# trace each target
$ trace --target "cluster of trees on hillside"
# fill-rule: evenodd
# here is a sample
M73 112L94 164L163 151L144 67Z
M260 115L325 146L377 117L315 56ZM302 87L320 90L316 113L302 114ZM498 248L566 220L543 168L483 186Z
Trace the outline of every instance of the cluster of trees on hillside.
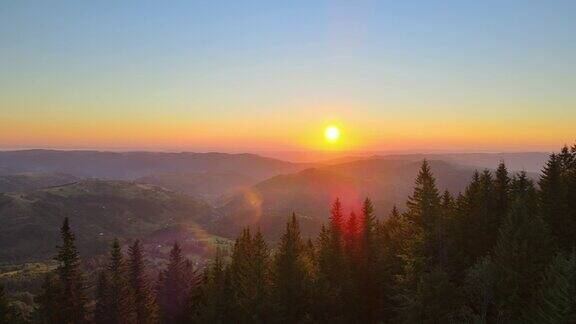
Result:
M219 253L206 268L196 269L183 256L177 243L173 246L167 266L156 281L148 278L141 245L136 241L124 256L117 240L112 245L107 268L100 271L94 297L87 295L87 286L68 221L62 227L62 243L57 256L58 268L45 279L41 294L36 297L38 305L37 320L44 323L325 323L365 322L370 323L575 323L576 317L576 146L551 155L537 186L522 173L511 176L502 163L495 172L477 172L464 192L455 197L448 192L440 192L427 162L423 163L405 210L401 212L395 207L384 220L377 219L370 200L366 198L360 211L345 213L339 199L333 203L329 222L315 240L305 240L300 234L297 217L291 216L278 246L271 250L260 233L245 229L237 239L229 258ZM5 297L0 288L0 324L15 320Z

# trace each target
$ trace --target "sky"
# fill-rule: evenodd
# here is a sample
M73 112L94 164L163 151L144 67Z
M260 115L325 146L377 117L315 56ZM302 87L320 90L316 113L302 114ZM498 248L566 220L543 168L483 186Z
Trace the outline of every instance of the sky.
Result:
M49 1L0 0L0 149L41 148L121 150L204 151L423 151L550 151L576 141L576 1L296 1L127 1ZM340 140L328 143L322 135L328 124L340 128Z

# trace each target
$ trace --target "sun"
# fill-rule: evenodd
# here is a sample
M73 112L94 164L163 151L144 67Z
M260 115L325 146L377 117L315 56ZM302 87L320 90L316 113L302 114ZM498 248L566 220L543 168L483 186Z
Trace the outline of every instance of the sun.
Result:
M331 125L327 127L326 128L324 134L325 137L328 142L335 142L339 139L340 135L340 130L335 126Z

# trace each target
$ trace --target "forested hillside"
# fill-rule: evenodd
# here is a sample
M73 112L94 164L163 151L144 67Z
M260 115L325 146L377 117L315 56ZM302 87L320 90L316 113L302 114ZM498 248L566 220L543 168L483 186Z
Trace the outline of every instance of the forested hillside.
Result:
M378 216L371 199L365 199L361 206L346 206L338 198L332 202L328 221L315 239L303 239L297 216L289 216L279 243L273 246L267 243L258 229L243 229L231 250L221 249L207 266L199 266L186 259L178 242L173 244L168 260L157 276L150 270L140 241L134 241L122 250L118 240L109 240L109 259L97 267L88 270L81 262L75 231L75 224L66 218L60 230L60 244L55 254L55 269L49 272L31 307L23 308L21 302L12 302L6 291L0 288L0 323L36 322L52 323L358 323L573 323L576 319L576 257L574 253L576 238L576 145L551 155L537 184L524 173L511 175L503 163L494 171L474 172L467 187L458 195L440 190L428 162L423 161L403 212L394 207L385 218Z
M203 201L155 186L121 181L85 180L66 185L28 192L0 193L0 263L17 262L42 261L50 258L58 241L58 230L63 217L69 217L74 224L78 237L78 243L85 256L92 256L105 252L110 240L115 237L122 240L146 237L150 239L161 236L157 231L167 231L174 226L195 229L188 231L189 235L210 225L215 216L211 207Z

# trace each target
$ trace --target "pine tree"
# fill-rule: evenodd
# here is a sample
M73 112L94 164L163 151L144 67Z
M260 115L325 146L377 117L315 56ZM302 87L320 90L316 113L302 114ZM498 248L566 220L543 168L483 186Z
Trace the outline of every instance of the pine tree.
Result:
M569 166L571 162L570 154L565 149L561 155L552 154L542 172L541 178L539 182L540 190L538 194L539 202L539 206L542 218L546 221L556 242L565 252L569 252L573 249L576 239L576 219L570 216L570 197L569 179L570 177Z
M314 296L315 304L314 311L315 315L318 320L335 321L339 321L343 319L342 308L343 303L342 298L342 286L344 279L342 265L343 267L341 248L338 248L339 256L336 256L333 241L332 230L323 225L317 239L318 252L317 263L318 271L317 278L314 289Z
M446 226L443 218L440 197L427 161L424 161L417 177L414 192L407 202L408 210L404 216L407 222L405 234L407 239L402 249L403 273L398 277L399 281L398 294L400 317L409 322L444 322L451 316L454 308L459 299L454 293L454 284L446 271L447 265L443 261L447 248L443 233Z
M80 260L78 252L75 245L75 239L74 235L71 231L68 218L65 218L61 229L62 244L59 248L58 255L54 258L58 263L57 272L61 287L58 301L60 316L59 321L64 324L69 324L84 323L86 320L86 309L87 297L85 291L85 285L83 275L80 266Z
M351 212L346 224L346 228L344 236L344 242L346 254L351 264L356 264L359 256L358 249L359 251L359 245L360 227L359 223L358 218L354 212Z
M61 313L59 310L60 304L59 304L62 293L61 283L56 272L51 272L45 275L42 285L40 293L36 296L35 301L38 305L38 311L41 323L52 324L62 323Z
M300 321L310 314L310 294L311 280L310 275L307 271L304 258L304 249L299 227L295 214L293 214L289 222L287 223L286 230L281 239L274 261L274 270L273 281L276 321L283 322L295 323Z
M105 324L110 322L110 313L109 306L110 308L109 293L109 289L110 283L106 271L102 271L98 274L98 278L96 288L96 304L94 310L94 322L97 324Z
M130 286L134 301L137 319L137 323L142 324L150 324L158 322L158 312L156 303L150 287L148 278L146 273L143 248L140 242L137 240L129 247L129 258L128 262Z
M574 297L576 294L576 256L573 254L568 257L561 255L556 256L549 266L544 274L543 280L535 297L532 301L531 306L524 309L524 320L529 323L539 324L554 323L576 323L576 300Z
M457 288L443 269L438 266L434 266L429 272L423 273L419 278L415 290L407 294L403 295L404 299L400 309L400 319L405 323L428 323L432 324L439 323L449 323L454 322L458 315L458 310L462 307L461 297Z
M375 244L377 248L375 252L375 274L374 283L376 292L375 303L377 304L375 318L384 322L392 321L398 308L398 304L394 297L398 294L396 283L397 276L401 275L402 269L402 259L399 257L402 252L402 244L407 240L404 236L404 222L397 208L394 206L389 215L385 221L377 224L375 234Z
M495 200L494 211L497 216L499 220L499 225L503 224L503 220L508 213L510 208L510 182L511 180L508 174L507 168L503 162L500 162L495 174L494 183L494 194Z
M259 231L253 238L249 229L245 229L236 241L229 270L233 296L231 303L234 308L234 317L240 322L264 322L267 315L268 273L268 250L261 233Z
M472 265L480 258L486 255L493 247L496 241L499 227L501 222L496 210L497 199L493 180L489 171L485 170L482 174L475 172L471 184L468 186L464 195L464 204L461 206L459 218L459 236L456 244L461 251L460 255L465 257L461 261L460 267L457 271L462 271Z
M363 203L362 212L362 228L360 240L360 260L358 288L360 293L359 298L362 306L360 317L369 322L373 322L378 306L376 302L378 292L381 288L376 286L377 282L376 266L378 250L375 239L377 222L374 213L372 202L367 197Z
M190 290L194 279L190 277L191 273L190 264L182 255L182 251L177 241L173 246L170 252L168 265L166 269L160 273L157 291L157 300L164 322L175 323L182 321L186 316L186 308L190 294Z
M547 227L538 214L536 209L535 188L524 172L512 182L512 191L513 202L510 213L507 217L499 233L499 238L494 251L494 260L498 277L497 288L497 300L499 316L505 320L519 321L526 304L534 298L534 294L538 286L541 274L553 252Z
M440 201L438 190L435 184L435 180L431 172L428 162L424 160L416 180L414 191L407 202L408 210L406 214L407 219L412 223L412 230L414 235L409 252L413 257L417 271L427 271L440 262L441 256L445 254L445 244L442 234L442 221Z
M126 265L123 258L119 242L116 238L111 246L110 257L107 272L108 281L105 298L107 303L106 309L108 314L107 318L109 323L136 323L137 319L135 305L132 292L130 286Z
M471 267L466 271L463 285L466 305L462 311L465 322L482 323L489 323L496 322L494 315L495 298L496 272L495 266L490 257L482 257Z
M334 202L331 208L330 223L330 229L333 235L340 238L336 238L336 242L340 239L344 228L344 217L341 203L338 197Z
M193 316L191 322L206 323L229 323L234 321L230 301L233 297L230 281L230 273L225 267L222 250L217 250L216 256L206 270L203 281L204 292L203 301L204 305L200 307L200 311L196 315L188 314Z
M0 282L0 324L7 324L9 323L9 319L8 315L9 309L8 299L5 292L4 287Z

